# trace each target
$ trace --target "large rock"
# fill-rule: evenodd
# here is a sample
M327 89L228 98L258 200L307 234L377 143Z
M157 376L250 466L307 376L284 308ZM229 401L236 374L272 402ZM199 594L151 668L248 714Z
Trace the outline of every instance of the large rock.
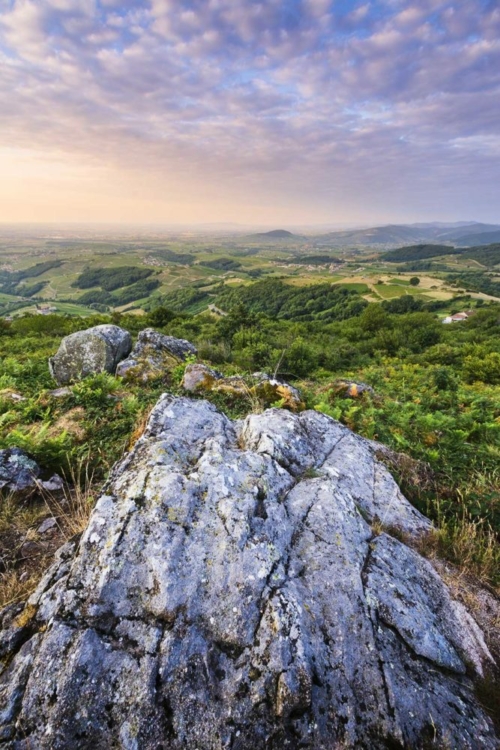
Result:
M139 334L137 342L129 357L120 363L117 369L117 375L131 379L138 379L144 382L163 376L181 362L186 360L190 356L196 356L197 350L195 346L188 341L159 333L152 328L142 330Z
M143 436L114 470L75 553L66 547L22 612L7 613L0 643L6 661L0 681L0 722L6 746L15 750L89 748L236 750L427 748L494 749L497 745L491 723L474 696L474 680L491 660L479 628L427 561L391 534L394 527L414 538L429 531L430 523L407 501L368 443L325 415L306 411L299 415L273 409L235 424L205 401L163 396L153 411Z
M56 354L49 361L49 368L52 375L59 385L65 385L95 373L105 372L114 373L119 362L129 354L132 346L131 336L127 331L115 325L106 324L80 331L63 338Z

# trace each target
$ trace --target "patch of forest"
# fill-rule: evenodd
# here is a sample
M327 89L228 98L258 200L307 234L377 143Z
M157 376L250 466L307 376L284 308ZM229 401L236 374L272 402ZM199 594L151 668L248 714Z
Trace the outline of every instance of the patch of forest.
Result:
M104 290L110 292L133 284L149 277L155 272L150 268L142 268L131 266L120 266L112 268L103 268L95 267L85 269L72 284L72 288L87 289L94 287L100 287Z
M381 255L379 259L389 262L399 263L400 262L421 260L447 255L461 254L461 250L449 246L429 244L420 244L416 245L402 247L395 250L389 251Z
M500 298L500 281L493 278L486 273L471 271L457 273L448 275L447 280L452 284L467 289L467 291L480 292Z
M478 262L488 267L492 268L500 263L500 242L488 245L462 248L457 248L441 245L423 244L405 247L390 251L381 255L379 259L396 263L403 262L422 261L429 258L453 255L458 255ZM410 270L421 270L423 269L411 268ZM439 270L435 268L428 270Z
M117 307L122 306L139 299L149 296L149 294L160 286L160 280L147 278L138 281L118 291L112 292L101 290L91 290L80 296L77 300L78 304L89 305L93 305L97 304L106 306Z
M355 291L327 283L300 287L292 286L275 279L267 279L248 286L224 287L217 296L216 305L226 311L239 304L243 305L251 311L280 319L303 321L321 320L325 321L342 320L360 313L368 303Z
M58 260L51 260L38 263L25 269L13 272L4 270L0 271L0 290L2 293L27 297L31 297L38 293L48 282L44 281L38 282L30 286L21 284L25 279L38 277L46 272L62 265L64 261Z
M325 255L319 255L300 255L295 258L292 262L308 264L309 265L319 265L340 264L344 262L343 260L335 256Z
M178 253L167 248L162 248L160 249L155 249L152 253L153 256L166 261L178 264L185 265L191 265L195 260L194 256L188 253Z
M210 268L216 270L225 271L234 271L240 269L242 264L239 262L231 258L218 258L218 259L202 261L199 265Z

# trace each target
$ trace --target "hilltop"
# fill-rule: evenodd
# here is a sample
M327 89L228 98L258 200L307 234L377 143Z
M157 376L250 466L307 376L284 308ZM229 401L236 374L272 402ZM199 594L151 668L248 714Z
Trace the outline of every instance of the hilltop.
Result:
M289 231L280 229L259 233L254 233L253 237L273 239L286 239L299 237Z

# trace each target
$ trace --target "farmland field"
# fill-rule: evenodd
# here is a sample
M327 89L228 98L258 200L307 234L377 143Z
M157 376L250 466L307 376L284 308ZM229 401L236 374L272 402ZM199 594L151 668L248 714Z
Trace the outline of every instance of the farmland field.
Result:
M263 279L276 279L295 287L335 284L357 293L370 302L385 302L409 295L424 302L434 301L441 304L440 315L448 313L445 303L465 293L468 273L488 273L494 282L494 273L476 260L456 255L446 255L439 259L439 270L420 273L405 269L405 265L387 261L383 253L370 247L343 248L314 237L291 236L283 240L239 233L152 232L99 230L57 231L41 228L32 230L11 228L0 234L0 315L16 316L44 312L49 306L64 315L88 315L95 311L142 312L173 301L178 309L200 314L215 302L222 289L249 285ZM469 291L470 299L498 299L491 285ZM103 271L102 277L117 278L111 290L104 289L99 269ZM464 287L447 279L448 274L464 275ZM82 286L81 279L93 271L93 282ZM198 290L183 302L183 289ZM417 275L419 280L417 287L410 285L410 277Z

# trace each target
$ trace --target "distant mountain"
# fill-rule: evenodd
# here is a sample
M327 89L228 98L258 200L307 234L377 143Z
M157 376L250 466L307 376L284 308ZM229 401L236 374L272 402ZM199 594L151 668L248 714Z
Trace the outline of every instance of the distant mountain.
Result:
M487 233L500 231L500 225L489 225L476 222L464 223L463 222L451 224L435 223L406 225L387 225L376 227L337 232L331 232L315 238L316 245L359 246L377 246L394 247L432 242L456 244L466 244L463 242L458 243L458 239L475 237L469 244L482 244L487 242L498 241L494 238L486 240Z
M500 243L500 228L496 229L498 230L472 234L462 235L454 239L455 243L460 246L471 247L480 244Z
M272 239L282 239L297 238L298 236L286 230L278 229L280 230L273 230L265 232L260 233L256 233L251 236L256 237Z
M320 245L325 244L334 244L338 246L369 245L389 245L400 246L404 244L417 243L420 241L432 238L434 230L428 228L418 227L413 227L406 225L389 225L385 226L363 229L338 232L332 232L315 238L316 244Z
M450 255L460 255L463 257L472 259L491 269L500 264L500 243L476 246L472 247L460 247L454 248L447 245L423 244L403 247L383 253L379 256L380 260L397 263L408 262L419 262ZM487 236L488 232L479 236Z
M414 227L427 228L442 228L446 229L459 228L467 227L472 225L476 225L479 223L472 221L461 221L457 222L438 222L414 223L408 226Z
M460 254L462 250L458 250L446 245L421 244L417 245L403 247L390 251L379 256L381 260L385 260L391 262L397 262L418 261L450 254Z

